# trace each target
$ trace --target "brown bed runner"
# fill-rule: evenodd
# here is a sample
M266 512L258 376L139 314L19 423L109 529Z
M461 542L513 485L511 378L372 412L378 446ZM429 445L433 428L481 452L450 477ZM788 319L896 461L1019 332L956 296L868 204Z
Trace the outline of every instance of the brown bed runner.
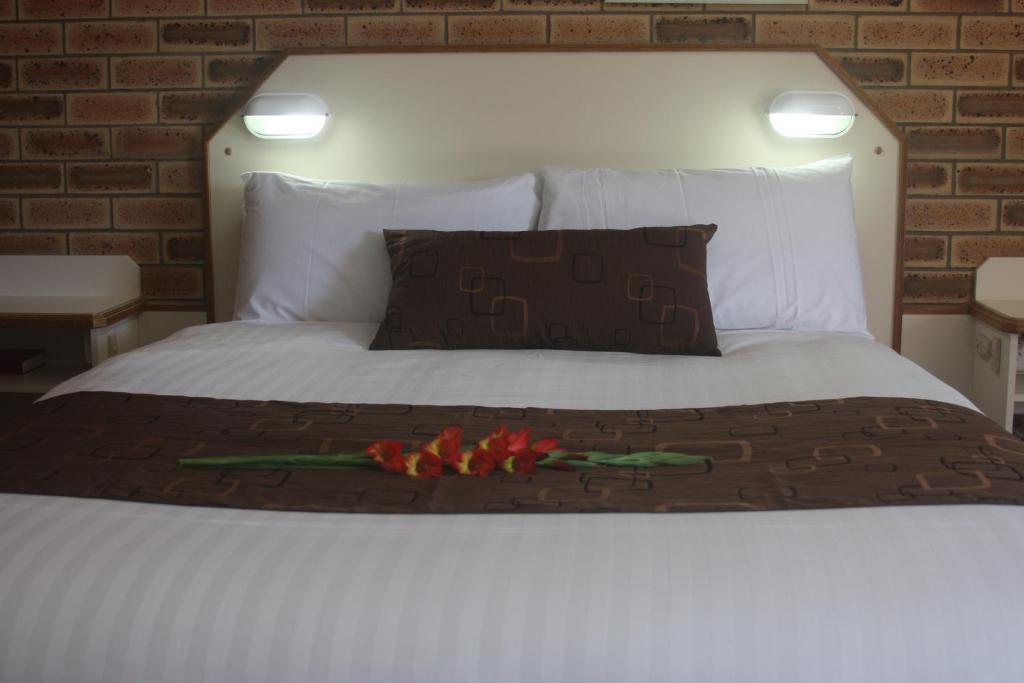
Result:
M88 392L61 396L39 403L20 416L0 422L0 492L103 498L159 503L281 510L383 513L664 512L801 509L911 504L1024 504L1024 443L974 411L944 403L912 399L858 398L701 409L613 411L294 403ZM710 464L646 469L624 468L569 472L545 470L523 477L496 473L484 478L449 475L433 480L416 480L378 470L182 470L176 466L180 458L271 453L325 453L358 451L377 439L425 442L447 425L464 425L467 440L478 440L502 422L514 429L529 425L535 437L559 437L566 449L628 452L659 449L711 456Z

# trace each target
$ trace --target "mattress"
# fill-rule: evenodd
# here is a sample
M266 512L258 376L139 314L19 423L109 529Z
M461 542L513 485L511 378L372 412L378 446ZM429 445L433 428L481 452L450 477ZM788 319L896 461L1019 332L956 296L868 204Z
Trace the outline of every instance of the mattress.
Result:
M1024 625L1024 599L1015 588L1024 557L1024 512L1015 507L968 506L650 515L357 515L246 511L0 494L0 681L900 681L1007 681L1024 679L1024 655L1014 641ZM365 325L228 323L195 328L106 363L51 392L103 391L311 401L389 402L602 409L692 407L868 395L934 399L969 406L967 400L888 348L861 336L781 332L721 333L722 359L567 352L366 352L373 328Z

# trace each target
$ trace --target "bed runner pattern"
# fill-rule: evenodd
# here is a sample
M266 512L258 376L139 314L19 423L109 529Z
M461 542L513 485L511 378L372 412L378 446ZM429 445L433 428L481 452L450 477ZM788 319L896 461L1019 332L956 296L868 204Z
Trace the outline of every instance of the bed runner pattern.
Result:
M946 403L913 399L857 398L700 409L613 411L299 403L86 392L52 398L0 423L0 492L116 499L156 503L279 510L380 513L667 512L770 510L920 504L1024 504L1024 443L974 411ZM182 470L176 466L180 458L267 453L324 453L359 450L380 438L422 443L449 425L464 425L467 440L477 440L502 422L514 430L528 425L536 437L558 437L566 449L617 452L664 450L711 456L712 462L689 466L568 472L544 470L528 476L496 474L486 478L452 476L420 481L376 470Z

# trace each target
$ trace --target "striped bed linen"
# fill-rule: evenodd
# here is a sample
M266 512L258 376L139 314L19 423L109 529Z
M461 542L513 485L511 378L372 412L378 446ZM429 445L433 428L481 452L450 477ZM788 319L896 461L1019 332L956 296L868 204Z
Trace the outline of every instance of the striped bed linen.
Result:
M0 498L0 681L815 681L1024 681L1024 654L1015 642L1024 624L1024 598L1015 587L1024 558L1024 512L1014 507L967 506L659 515L349 515L226 510L3 494ZM373 326L317 324L281 325L230 323L186 330L169 340L107 362L53 392L96 390L290 400L429 403L595 408L691 407L863 395L929 398L967 405L966 399L898 355L865 337L793 333L722 333L723 359L671 358L564 352L365 352Z

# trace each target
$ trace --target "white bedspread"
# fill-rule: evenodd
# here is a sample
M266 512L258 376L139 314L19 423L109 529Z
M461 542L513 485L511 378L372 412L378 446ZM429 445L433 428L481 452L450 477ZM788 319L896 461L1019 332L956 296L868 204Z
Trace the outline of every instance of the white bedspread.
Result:
M385 516L237 511L0 494L0 681L354 681L667 681L848 682L971 681L976 683L1024 680L1024 652L1016 642L1024 626L1024 597L1016 587L1024 557L1024 511L1008 507L967 506L658 515ZM770 332L722 334L723 359L545 352L367 352L363 348L373 331L366 326L230 324L190 329L164 342L112 360L54 391L104 390L294 400L610 408L684 407L861 395L925 397L966 404L966 399L879 344L858 337Z

